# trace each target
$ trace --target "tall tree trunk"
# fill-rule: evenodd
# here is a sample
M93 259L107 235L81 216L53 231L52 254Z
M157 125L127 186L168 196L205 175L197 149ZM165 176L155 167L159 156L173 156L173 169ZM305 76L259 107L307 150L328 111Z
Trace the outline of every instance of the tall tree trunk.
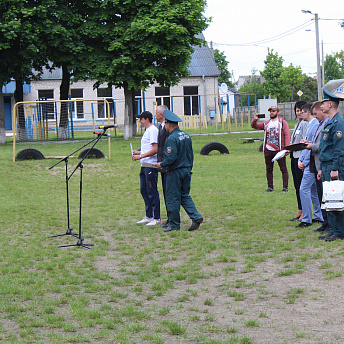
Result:
M17 118L18 138L19 140L26 139L26 133L25 120L24 107L21 103L17 108L18 117ZM22 102L23 100L23 82L22 78L19 78L15 80L16 84L16 89L14 93L14 97L15 103ZM17 114L13 114L14 117Z
M5 124L5 113L4 100L2 90L2 85L0 85L0 144L2 144L6 143L6 139Z
M66 102L62 102L61 105L61 110L59 128L58 137L63 139L67 139L68 135L67 131L68 121L68 103ZM67 67L63 65L62 68L62 79L60 87L60 100L68 100L69 89L70 85L70 72Z
M124 89L125 102L124 121L124 139L126 140L136 135L136 118L134 114L135 104L135 94L133 89L129 90L127 86L125 84Z

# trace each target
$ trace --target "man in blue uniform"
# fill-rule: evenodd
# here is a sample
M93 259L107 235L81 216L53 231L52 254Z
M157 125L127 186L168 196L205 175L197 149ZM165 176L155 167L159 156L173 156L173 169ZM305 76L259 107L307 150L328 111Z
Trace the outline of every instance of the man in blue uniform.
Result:
M322 111L330 118L324 128L319 148L320 170L318 174L318 179L322 179L322 181L340 180L344 180L344 139L343 135L344 131L344 121L337 111L339 103L339 101L344 99L338 97L324 88L323 90L324 96L321 107ZM326 241L333 241L339 239L344 239L344 211L330 211L327 213L328 217L328 222L331 228L326 236L320 236L319 239L323 239Z
M166 202L169 219L169 226L163 230L167 232L174 230L180 230L180 206L182 206L192 220L192 224L187 231L192 231L198 229L203 220L202 215L198 212L190 195L191 172L194 158L191 139L189 135L179 129L178 122L182 121L179 117L169 110L165 110L163 114L165 118L165 128L170 134L165 143L164 160L155 165L159 168L163 167L167 170L166 183L167 187L166 194Z

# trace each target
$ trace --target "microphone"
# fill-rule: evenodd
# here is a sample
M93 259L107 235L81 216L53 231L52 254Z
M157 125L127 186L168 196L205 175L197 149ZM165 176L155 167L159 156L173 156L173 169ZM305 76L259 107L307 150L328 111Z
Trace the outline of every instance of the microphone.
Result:
M106 130L110 128L116 128L117 126L117 124L113 124L115 125L109 125L99 126L98 130L99 129L103 129Z
M111 135L109 134L107 134L103 132L99 132L95 131L94 133L93 131L93 134L105 136L111 137Z

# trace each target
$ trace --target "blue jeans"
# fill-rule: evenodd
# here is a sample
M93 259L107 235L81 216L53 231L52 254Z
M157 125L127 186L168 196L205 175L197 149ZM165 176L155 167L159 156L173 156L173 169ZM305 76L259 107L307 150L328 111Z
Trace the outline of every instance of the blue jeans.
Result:
M156 168L145 167L141 167L140 176L140 189L145 205L146 217L157 219L160 219L160 203L159 194L157 189L158 173L158 169Z
M312 212L314 215L314 219L322 222L323 218L321 210L321 207L318 195L315 176L312 171L311 173L308 165L304 170L302 179L300 187L300 195L302 206L303 213L302 222L312 223ZM313 205L313 211L312 208L312 203Z

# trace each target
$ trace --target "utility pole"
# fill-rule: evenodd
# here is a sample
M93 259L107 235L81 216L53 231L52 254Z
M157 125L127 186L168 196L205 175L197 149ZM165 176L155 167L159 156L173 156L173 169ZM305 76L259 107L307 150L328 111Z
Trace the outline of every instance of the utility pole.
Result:
M324 70L325 72L324 65L324 50L323 39L322 41L322 87L324 87L325 83L325 74Z
M321 100L322 98L322 93L321 88L322 90L321 79L320 58L320 53L319 34L318 16L318 12L314 14L315 19L315 23L316 39L316 46L317 64L317 75L318 93L318 100Z
M316 42L316 48L317 68L317 78L318 96L318 100L321 100L322 98L322 92L321 79L320 60L320 53L319 34L319 27L318 23L319 19L318 17L318 13L313 13L309 10L302 10L302 13L306 13L313 14L314 16L315 22Z

